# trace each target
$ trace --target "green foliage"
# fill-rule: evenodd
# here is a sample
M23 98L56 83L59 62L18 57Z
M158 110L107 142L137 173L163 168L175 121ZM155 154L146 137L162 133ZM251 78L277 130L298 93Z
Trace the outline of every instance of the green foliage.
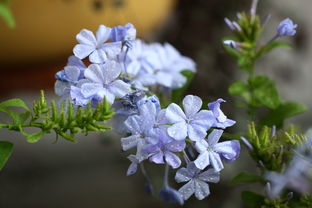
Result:
M62 103L61 107L58 110L54 101L53 100L49 106L42 91L41 97L38 102L34 102L32 112L29 108L21 99L13 99L0 103L0 111L1 111L7 114L12 118L13 122L12 124L0 124L0 128L8 128L6 129L17 131L27 137L27 141L31 143L37 142L40 138L46 134L53 132L58 136L60 136L67 140L74 142L74 138L75 134L80 133L88 134L89 131L103 132L111 128L101 123L110 119L113 114L108 103L104 101L103 102L99 102L96 108L92 108L90 103L86 108L76 107L69 101L68 103ZM19 113L9 109L13 107L18 107L23 108L26 112ZM24 130L30 127L34 127L40 130L34 133L29 133Z
M259 168L263 171L274 171L281 172L289 161L293 154L293 149L299 144L306 140L304 136L298 133L296 129L292 126L285 130L280 130L275 134L271 133L275 131L273 129L266 126L263 126L259 131L253 122L251 122L248 127L248 134L246 138L250 143L253 146L254 150L249 152L251 156L258 164Z
M68 103L63 102L58 110L57 106L53 100L49 106L42 91L39 101L34 102L32 110L20 99L11 99L0 103L0 112L6 113L12 119L12 123L0 123L0 129L3 128L19 132L26 137L27 142L34 143L38 141L46 134L54 132L57 137L60 136L69 141L75 142L75 135L79 133L83 133L87 135L90 131L97 132L104 132L111 128L104 123L112 117L113 113L110 109L110 105L105 101L99 102L95 108L91 108L91 103L85 108L79 107L75 107L69 100ZM12 150L13 144L6 142L0 142L0 169L1 169L9 157ZM40 129L34 133L29 133L25 130L31 128ZM12 109L18 108L25 111L21 113Z
M307 111L307 107L304 105L299 103L293 102L284 102L286 103L282 103L277 109L272 110L264 117L263 117L259 123L260 125L264 125L271 126L275 125L280 128L281 126L282 128L285 119L292 117L296 115L301 114Z
M0 141L0 171L3 168L10 156L13 149L13 144L9 142L5 141Z
M10 28L14 28L16 24L10 8L10 0L0 0L0 15L4 20Z
M282 41L274 41L272 42L267 44L260 48L256 53L255 58L261 57L263 55L272 51L273 49L278 48L292 48L292 47L289 43Z
M242 172L240 173L233 178L230 182L231 185L236 185L247 184L261 182L261 183L265 181L263 179L261 176L255 174L244 172Z
M268 77L264 76L258 76L254 77L251 77L248 81L251 96L250 105L253 107L257 108L265 106L266 107L270 109L275 109L279 106L281 102L277 91L274 82L269 79Z
M258 194L250 191L243 191L241 194L242 201L246 204L248 208L259 208L264 204L264 200L265 200L264 196Z

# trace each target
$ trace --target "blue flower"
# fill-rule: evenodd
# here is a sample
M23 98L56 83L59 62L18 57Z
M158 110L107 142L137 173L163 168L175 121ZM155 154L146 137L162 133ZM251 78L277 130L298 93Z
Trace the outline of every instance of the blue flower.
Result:
M160 199L164 201L172 204L176 204L183 205L184 203L184 201L182 195L176 190L168 186L166 186L161 190L159 195Z
M204 139L196 142L195 145L195 149L199 152L199 156L198 157L194 162L197 168L201 169L202 170L208 166L209 165L210 165L217 171L221 171L224 167L221 159L223 159L227 161L227 162L231 162L238 158L240 153L240 143L236 140L227 141L218 143L219 139L220 139L223 132L223 130L218 130L214 129L209 135L207 140Z
M120 98L131 92L130 85L122 81L117 79L121 72L121 65L114 61L108 61L104 64L92 64L86 69L84 74L86 78L89 82L81 84L81 92L85 99L86 98L93 97L97 97L101 100L105 98L110 104L114 104L113 103L116 97Z
M294 36L296 33L297 24L294 24L292 20L288 18L285 19L281 22L277 28L277 34L280 36Z
M130 23L128 23L124 26L117 26L113 27L110 34L110 38L109 39L114 42L119 42L117 41L125 42L134 41L136 38L136 28Z
M160 138L157 144L150 144L145 147L144 150L149 156L148 155L149 160L157 164L165 164L165 162L173 168L177 168L181 165L181 161L179 157L173 153L182 151L185 149L186 143L183 141L177 141L173 140L166 141L162 138L167 137L162 135L158 135Z
M95 63L103 63L108 59L116 59L116 56L121 52L121 48L122 44L120 41L116 42L111 42L107 43L110 37L111 33L111 28L107 27L103 25L100 25L97 31L96 36L89 30L85 29L81 30L79 34L75 37L79 43L74 47L73 51L74 55L80 59L83 59L89 56L89 58L90 62Z
M157 84L168 88L175 89L180 88L186 83L186 79L181 73L182 70L189 70L195 72L195 64L190 58L182 56L171 44L167 43L163 45L159 44L151 44L152 49L156 53L155 56L149 56L149 62L153 66L154 70L148 77L146 76L145 78L148 78L151 85Z
M169 122L174 124L167 129L168 135L177 140L184 140L187 136L193 141L198 141L202 139L207 135L206 131L213 125L214 119L212 112L207 110L200 110L202 105L202 101L199 97L191 95L187 95L183 100L183 106L185 113L182 110L177 104L173 103L168 106L166 110L166 116Z
M136 156L138 155L131 155L133 154L129 155L127 158L131 161L131 163L127 171L127 176L134 175L132 174L136 173L138 165L140 162L140 157Z
M230 119L227 119L227 118L221 110L220 108L220 104L223 102L227 102L221 98L216 101L208 104L209 109L212 111L215 118L215 120L212 126L213 127L221 128L224 129L228 127L233 126L236 122Z
M63 68L65 69L58 72L57 72L55 76L57 80L55 84L55 93L59 96L66 97L70 94L70 90L71 86L76 86L80 80L84 78L84 72L86 68L84 64L81 60L74 56L70 56L68 59L68 62L66 67Z
M153 102L155 105L156 109L160 109L159 99L155 95L147 98L144 91L138 90L136 90L132 92L123 97L119 100L115 101L113 105L111 106L114 108L115 112L114 116L112 119L112 124L115 131L121 134L126 133L130 133L128 128L126 127L124 123L128 117L134 115L138 115L139 113L139 106L147 102Z
M187 182L186 184L179 189L179 191L182 195L184 199L185 200L190 199L191 195L195 194L196 198L200 200L201 200L208 196L210 193L208 182L212 183L216 183L219 182L220 177L220 173L216 171L213 169L208 169L207 171L201 172L201 170L197 168L193 162L187 164L187 168L182 168L177 171L175 176L175 180L179 183L183 182Z
M195 63L189 58L183 56L171 45L167 43L163 45L155 43L153 44L147 45L142 42L137 41L132 50L129 51L129 57L127 57L126 62L127 70L130 75L134 77L135 86L136 85L140 87L143 86L147 87L154 85L158 85L166 87L166 88L175 89L182 87L185 83L186 79L181 73L182 70L187 70L196 71L195 67Z
M154 126L156 113L157 113L155 105L151 102L147 102L139 107L139 115L133 115L129 117L128 118L125 122L125 126L126 126L131 135L127 137L121 138L121 142L122 148L125 152L126 151L137 146L139 144L137 143L144 144L144 145L151 140L153 140L150 135L150 132L153 127Z

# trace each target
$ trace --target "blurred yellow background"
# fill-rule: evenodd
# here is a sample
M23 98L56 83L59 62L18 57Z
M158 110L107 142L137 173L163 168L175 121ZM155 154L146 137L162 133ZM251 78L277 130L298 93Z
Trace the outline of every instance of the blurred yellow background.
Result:
M73 47L76 43L75 36L80 30L84 28L96 31L99 25L103 24L107 26L123 25L129 22L133 23L137 29L137 33L139 37L145 36L156 30L166 19L175 4L175 0L31 0L23 1L13 0L11 6L17 24L14 29L8 28L3 21L0 21L0 39L1 43L0 58L0 62L4 65L30 63L41 63L53 60L57 60L70 55Z

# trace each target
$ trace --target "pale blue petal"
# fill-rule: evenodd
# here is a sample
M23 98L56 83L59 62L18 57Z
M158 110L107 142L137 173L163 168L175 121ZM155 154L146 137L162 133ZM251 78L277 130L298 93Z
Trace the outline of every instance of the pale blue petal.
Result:
M180 123L176 123L169 127L168 126L167 132L169 136L176 140L184 140L187 136L187 126L185 122L178 122Z
M132 175L136 173L138 164L136 163L131 163L127 171L127 176L128 176Z
M113 93L116 97L120 98L131 92L130 85L126 83L121 80L117 80L115 81L114 81L109 85L108 90Z
M178 190L181 195L182 195L184 200L186 200L190 198L195 191L195 185L193 180L191 180L183 186Z
M176 89L180 88L184 86L187 80L185 76L184 76L179 72L177 73L173 73L171 74L172 78L173 78L171 87L174 89Z
M185 114L187 118L192 118L200 109L202 105L202 99L197 96L191 95L187 95L183 100L183 109L184 107Z
M166 163L164 161L164 157L163 152L158 152L160 153L157 153L149 157L149 160L157 164L162 164Z
M141 135L132 135L132 136L121 138L121 144L123 151L126 151L137 146L138 141L141 139L140 136Z
M106 43L99 49L102 50L106 53L106 54L109 59L117 59L117 55L121 53L121 51L122 43L120 42L114 42L112 43Z
M210 163L209 156L210 156L208 152L206 151L202 153L201 153L194 162L195 166L200 169L202 170L207 167Z
M218 183L220 179L220 172L215 171L215 170L211 168L206 171L198 175L200 176L196 177L200 180L207 182L216 183Z
M166 149L172 152L180 152L184 150L186 145L185 141L181 140L183 141L173 141L167 144L166 145Z
M108 103L113 104L115 99L115 95L106 89L104 88L97 93L98 98L99 96L101 100L105 98Z
M206 152L209 146L206 140L202 139L203 140L196 141L195 144L195 148L198 153L201 153Z
M186 168L182 167L184 168L181 168L176 172L175 179L177 183L186 182L192 179L193 178L193 174Z
M75 66L81 69L85 69L86 67L82 60L81 60L75 56L70 56L68 59L67 65L70 66Z
M183 111L182 110L177 104L173 103L169 105L166 110L166 114L165 114L167 119L168 119L169 122L174 123L181 122L181 121L185 122L186 118L186 117Z
M105 77L105 79L104 84L108 84L115 80L117 78L118 78L121 72L121 65L115 61L109 60L111 61L107 61L103 66L103 73Z
M54 88L55 90L56 95L61 96L66 95L64 94L69 94L71 85L70 83L57 80L56 80Z
M74 47L73 51L74 55L80 59L83 59L90 55L95 49L95 47L91 45L78 44Z
M93 46L94 46L95 49L96 44L96 40L94 35L90 30L84 29L82 30L81 30L79 34L76 35L76 38L79 43L82 44Z
M92 64L85 70L84 74L85 78L93 82L99 83L103 84L105 81L105 77L103 73L103 66L102 66L98 64Z
M224 158L227 162L231 162L238 158L240 154L240 144L237 140L233 140L231 141L227 141L216 144L213 148L215 152L219 153L223 159Z
M219 154L211 151L210 153L209 151L209 158L211 165L217 172L221 171L224 167Z
M202 181L194 179L196 180L194 180L195 190L195 195L197 199L201 200L208 196L210 194L209 185L206 183Z
M167 164L171 166L171 167L175 169L176 168L177 168L181 165L181 161L179 157L173 153L168 151L164 152L165 159Z
M157 83L166 87L171 88L172 86L173 79L172 74L160 71L159 72L155 74L155 77L157 81Z
M102 64L103 63L108 59L106 54L105 51L104 51L100 49L97 49L95 50L91 53L89 57L89 61L92 63Z
M132 76L136 76L140 70L141 69L141 65L140 62L139 62L135 60L136 61L133 61L129 64L127 65L126 70L126 74L128 74Z
M82 95L86 98L96 95L97 93L103 89L102 85L98 83L86 83L81 86L81 91Z
M207 130L210 129L215 121L215 119L213 115L212 111L205 110L201 110L201 111L197 113L193 116L191 122L189 123L193 123L199 125L203 127Z
M129 130L132 134L139 134L143 133L141 126L143 122L141 117L137 115L132 115L134 116L130 116L125 122L125 125Z
M100 25L96 33L96 37L98 45L99 44L101 44L107 41L109 38L111 32L111 28L107 27L103 25Z
M209 134L208 138L208 142L209 146L213 147L213 146L217 144L222 135L224 131L223 130L215 129Z
M206 134L207 129L201 126L194 124L193 125L192 123L187 125L188 133L188 137L193 141L198 141L204 139L206 137L207 133Z
M80 74L80 69L78 67L74 66L66 66L64 69L65 73L67 77L70 82L77 82L79 78Z
M86 98L82 95L81 90L82 89L72 86L71 87L70 94L72 101L73 104L76 105L85 107L89 102L91 100L88 98Z

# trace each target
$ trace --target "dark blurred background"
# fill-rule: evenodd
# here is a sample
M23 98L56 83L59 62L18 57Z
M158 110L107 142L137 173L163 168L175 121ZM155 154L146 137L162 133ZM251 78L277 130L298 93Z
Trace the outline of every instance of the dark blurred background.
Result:
M24 98L28 104L39 97L39 89L45 89L49 99L58 99L54 94L54 74L65 66L68 56L72 54L72 48L76 43L75 36L81 29L86 28L95 31L100 23L110 26L132 22L137 28L138 36L147 41L171 42L182 54L194 59L197 64L198 72L188 92L210 100L221 97L229 101L222 106L228 116L242 122L231 130L244 129L245 121L241 111L234 106L234 98L227 94L227 89L230 83L243 77L234 62L222 49L221 39L230 33L223 20L225 16L235 20L237 11L249 10L250 0L118 0L32 0L24 1L12 0L12 8L17 24L12 30L0 19L0 69L1 75L0 90L1 100L16 97ZM19 134L1 130L1 140L13 141L15 145L13 154L7 165L0 173L0 207L12 208L73 207L79 208L88 207L173 207L147 195L143 190L144 180L140 173L126 178L126 171L129 164L125 153L121 153L119 140L119 136L110 132L103 134L80 135L76 144L60 140L56 142L54 135L47 136L36 144L29 144ZM256 68L256 74L265 74L276 80L279 91L286 100L294 100L306 104L310 109L312 105L310 97L312 86L310 68L312 60L310 56L312 48L311 43L312 24L310 12L312 5L310 0L293 1L289 0L269 1L260 0L259 11L262 17L271 14L272 18L266 28L263 42L271 38L279 21L290 16L299 26L297 36L288 39L294 46L293 50L277 50L260 60ZM240 171L254 169L254 163L248 159L244 150L242 157L232 164L227 165L221 176L221 183L211 185L211 196L202 201L192 199L187 202L186 207L209 207L232 208L242 207L240 199L240 190L252 187L231 187L227 182ZM301 125L304 130L311 126L311 111L289 121ZM161 183L163 166L151 166L147 167L157 185ZM173 179L170 183L175 187ZM8 119L2 115L3 120Z

